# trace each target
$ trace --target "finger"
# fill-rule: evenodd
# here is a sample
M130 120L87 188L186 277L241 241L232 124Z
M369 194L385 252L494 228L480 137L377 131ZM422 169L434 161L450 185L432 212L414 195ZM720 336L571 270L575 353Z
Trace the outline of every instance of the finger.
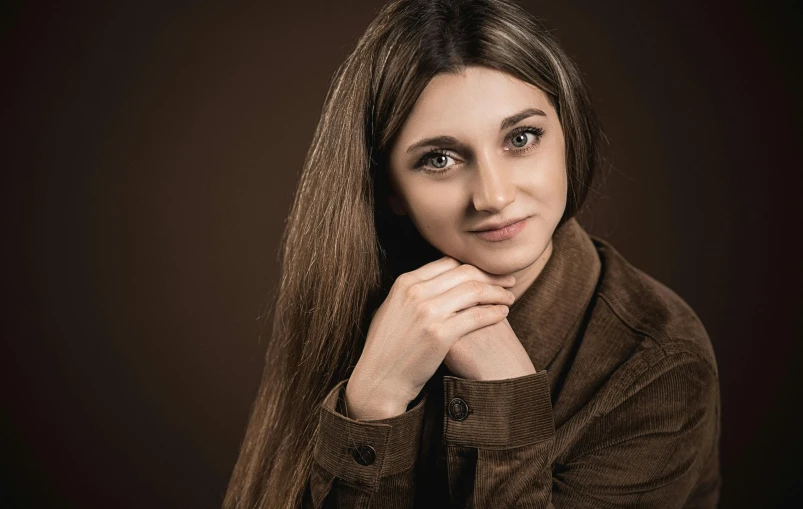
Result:
M420 292L421 297L426 298L433 298L438 295L442 294L468 281L473 281L505 287L511 287L515 282L515 277L507 275L503 276L491 274L469 264L461 264L434 277L430 280L418 283L423 288Z
M408 277L416 282L426 281L455 268L460 266L462 264L457 260L448 256L444 256L444 257L424 265L410 272L406 273Z
M500 305L479 305L460 311L449 318L444 322L444 326L449 332L449 336L454 338L455 341L472 332L481 328L499 323L507 317L509 310L508 306Z
M513 304L515 297L509 290L497 285L469 280L431 299L430 305L438 316L448 316L468 308L479 305L488 305L499 304L509 306Z

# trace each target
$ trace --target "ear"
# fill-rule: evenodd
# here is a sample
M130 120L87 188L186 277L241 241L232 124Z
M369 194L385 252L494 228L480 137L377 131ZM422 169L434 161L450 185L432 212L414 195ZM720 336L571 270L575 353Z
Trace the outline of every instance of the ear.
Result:
M400 216L407 215L407 212L402 199L393 193L389 193L387 197L390 208L393 213Z

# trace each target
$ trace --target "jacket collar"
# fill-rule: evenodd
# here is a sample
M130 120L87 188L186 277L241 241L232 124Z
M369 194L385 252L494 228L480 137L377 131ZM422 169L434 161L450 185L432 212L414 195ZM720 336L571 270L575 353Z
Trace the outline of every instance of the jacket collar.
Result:
M573 216L556 229L553 235L553 250L548 261L536 279L510 308L508 321L532 360L537 371L546 370L566 340L576 334L582 317L594 293L601 271L601 262L593 241Z

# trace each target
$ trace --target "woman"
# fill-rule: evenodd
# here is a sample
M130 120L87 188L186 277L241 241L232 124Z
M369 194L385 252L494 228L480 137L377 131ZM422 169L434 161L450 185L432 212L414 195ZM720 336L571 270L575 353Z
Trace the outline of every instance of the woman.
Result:
M578 71L543 26L510 0L396 0L381 11L335 76L305 164L283 241L282 276L262 383L224 504L228 508L309 507L714 507L718 497L719 398L716 363L706 332L692 310L673 292L627 263L607 242L589 236L575 219L600 164L602 137Z

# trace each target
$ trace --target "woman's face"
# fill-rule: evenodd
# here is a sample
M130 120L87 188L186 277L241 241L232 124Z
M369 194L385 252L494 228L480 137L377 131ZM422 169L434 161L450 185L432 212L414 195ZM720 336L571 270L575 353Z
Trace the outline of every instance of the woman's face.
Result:
M459 74L439 74L432 79L421 94L390 151L390 174L393 191L389 198L391 207L396 214L407 214L422 236L440 252L494 274L514 274L518 281L535 278L551 254L551 237L566 207L567 187L563 134L556 112L540 89L502 72L482 67L469 67ZM522 220L511 228L481 233L489 228L507 225Z

